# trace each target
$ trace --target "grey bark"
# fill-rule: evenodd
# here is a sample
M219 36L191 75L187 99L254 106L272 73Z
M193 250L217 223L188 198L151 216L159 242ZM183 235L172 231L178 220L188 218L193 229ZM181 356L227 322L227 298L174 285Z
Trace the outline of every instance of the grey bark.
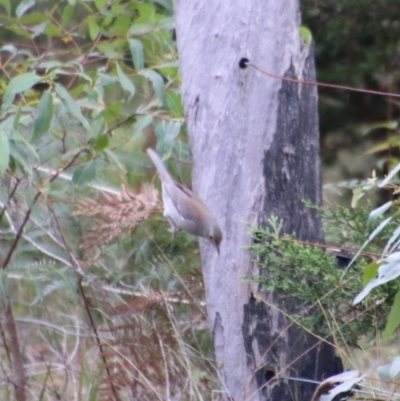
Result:
M298 238L313 241L323 241L321 221L301 203L304 198L321 204L321 186L316 88L268 78L252 69L240 70L237 64L242 57L247 57L255 64L272 73L304 79L315 79L315 71L312 50L302 43L299 33L300 16L297 1L289 0L204 1L200 0L180 0L175 3L176 23L182 80L182 92L193 159L193 187L215 214L224 234L220 257L206 241L200 241L209 320L213 336L216 360L220 368L221 389L225 392L224 398L237 401L252 400L306 400L311 398L315 385L289 380L284 377L323 379L340 371L341 366L332 349L294 326L286 330L290 322L255 296L261 296L274 304L274 294L261 294L257 286L245 280L243 276L260 274L244 246L250 244L246 222L262 226L272 213L283 219L285 232L296 232ZM266 383L271 374L277 374L277 380ZM291 311L291 305L278 305Z

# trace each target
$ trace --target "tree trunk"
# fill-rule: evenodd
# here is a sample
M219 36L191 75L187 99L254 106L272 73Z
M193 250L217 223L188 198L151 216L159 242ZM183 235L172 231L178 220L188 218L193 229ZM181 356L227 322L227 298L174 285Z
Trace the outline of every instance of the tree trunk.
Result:
M220 256L206 241L200 241L209 320L213 336L217 363L221 368L221 388L225 393L224 398L237 401L252 400L310 400L316 385L287 379L291 377L322 379L339 372L341 365L332 348L294 326L287 330L290 321L258 299L262 297L275 304L274 294L261 294L257 286L246 281L243 276L260 274L244 247L251 242L246 224L265 225L267 218L273 214L283 219L285 232L295 232L300 240L323 241L321 220L301 203L303 199L309 199L316 204L321 204L321 184L319 154L319 141L316 88L269 78L250 68L243 70L238 68L239 59L246 57L262 68L275 74L306 79L315 79L314 59L310 47L303 44L299 33L300 15L297 1L289 0L204 1L198 0L177 0L175 6L178 46L182 76L182 92L193 159L193 187L215 214L224 234ZM273 374L277 379L266 385Z

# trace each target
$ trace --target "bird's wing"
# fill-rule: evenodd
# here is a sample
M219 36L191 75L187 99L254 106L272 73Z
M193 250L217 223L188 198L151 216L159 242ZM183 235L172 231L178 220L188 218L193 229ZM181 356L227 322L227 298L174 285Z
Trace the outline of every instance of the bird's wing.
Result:
M190 220L196 223L198 219L202 219L208 218L211 214L206 205L190 190L184 186L178 183L174 182L171 184L164 184L164 186L176 208L183 218L187 220Z

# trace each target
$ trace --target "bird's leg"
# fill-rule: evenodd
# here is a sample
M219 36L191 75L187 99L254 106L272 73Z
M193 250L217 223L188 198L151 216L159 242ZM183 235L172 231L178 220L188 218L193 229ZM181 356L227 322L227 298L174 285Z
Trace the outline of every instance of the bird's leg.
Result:
M179 230L180 229L176 227L171 219L167 216L166 217L170 225L170 229L167 231L170 231L172 234L171 241L173 241L176 237L176 235Z

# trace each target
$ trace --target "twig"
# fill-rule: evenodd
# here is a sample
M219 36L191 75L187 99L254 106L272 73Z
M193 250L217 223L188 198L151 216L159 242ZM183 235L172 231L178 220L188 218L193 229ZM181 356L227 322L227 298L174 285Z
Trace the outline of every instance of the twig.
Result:
M12 310L9 298L7 296L5 311L5 318L6 326L10 339L10 345L11 353L13 357L13 367L15 378L13 383L15 390L15 397L17 401L25 401L26 399L25 389L26 379L24 369L23 360L22 356L17 332Z
M85 293L80 279L79 278L78 283L79 290L83 300L84 304L90 323L92 329L95 336L96 341L99 351L101 357L108 377L111 379L112 377L103 348L93 317L90 310L90 305ZM117 391L112 380L110 380L110 386L115 400L118 401L119 399Z

